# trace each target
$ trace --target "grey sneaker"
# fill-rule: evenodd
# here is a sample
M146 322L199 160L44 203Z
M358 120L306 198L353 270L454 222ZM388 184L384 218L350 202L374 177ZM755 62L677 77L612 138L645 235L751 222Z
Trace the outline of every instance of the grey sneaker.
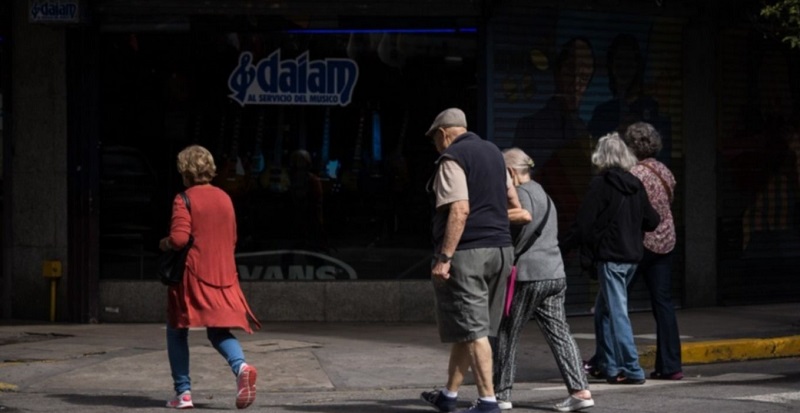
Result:
M594 406L594 402L593 399L581 399L574 396L570 396L563 401L554 405L554 410L561 412L571 412L580 410Z
M454 412L456 409L457 401L457 397L449 397L442 393L441 390L435 390L431 391L421 392L421 398L430 404L441 412Z

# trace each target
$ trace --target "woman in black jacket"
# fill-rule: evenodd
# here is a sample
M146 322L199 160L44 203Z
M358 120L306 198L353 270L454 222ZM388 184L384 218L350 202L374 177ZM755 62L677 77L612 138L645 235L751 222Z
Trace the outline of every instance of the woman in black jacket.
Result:
M569 232L559 243L563 252L579 246L593 257L593 268L600 285L595 307L595 328L597 355L597 366L611 384L644 384L645 375L639 363L631 325L627 310L627 288L643 255L643 233L653 231L660 222L660 216L651 205L641 181L628 171L638 162L616 132L601 138L590 159L600 172L592 180L587 193L579 209L575 223Z

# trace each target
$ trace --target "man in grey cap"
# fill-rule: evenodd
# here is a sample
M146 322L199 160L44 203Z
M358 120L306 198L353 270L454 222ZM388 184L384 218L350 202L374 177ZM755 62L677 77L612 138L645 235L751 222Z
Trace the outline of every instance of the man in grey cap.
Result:
M448 380L444 389L421 393L422 398L441 412L451 412L456 410L458 390L471 366L480 397L472 407L462 412L479 412L500 413L494 393L492 379L492 351L488 337L496 335L502 315L506 284L513 261L513 249L509 226L510 209L521 211L516 191L506 169L502 153L496 145L467 130L466 115L458 107L443 110L436 118L426 134L433 142L440 155L435 173L428 182L427 188L434 210L432 221L434 252L431 273L435 293L437 320L441 342L452 343L448 372ZM517 222L525 223L530 221L531 216L525 212Z

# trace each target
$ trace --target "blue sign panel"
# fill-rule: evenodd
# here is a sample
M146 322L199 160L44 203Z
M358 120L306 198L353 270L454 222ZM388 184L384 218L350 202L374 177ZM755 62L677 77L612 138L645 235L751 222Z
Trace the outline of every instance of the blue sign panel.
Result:
M80 21L78 0L33 0L29 2L29 22L52 22L75 23Z
M241 105L333 105L346 106L350 103L354 89L358 79L359 71L357 63L350 59L332 58L321 60L311 60L308 50L293 59L281 59L281 49L276 49L267 57L258 62L253 62L252 52L241 52L238 65L229 76L228 85L231 92L230 97Z

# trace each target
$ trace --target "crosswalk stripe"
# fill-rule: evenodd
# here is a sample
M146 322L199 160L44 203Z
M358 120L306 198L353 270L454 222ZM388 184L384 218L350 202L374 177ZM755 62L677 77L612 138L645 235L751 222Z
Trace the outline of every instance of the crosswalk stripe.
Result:
M766 394L733 398L739 400L749 400L762 402L779 403L787 403L800 400L800 392L786 392L784 393L780 393Z

